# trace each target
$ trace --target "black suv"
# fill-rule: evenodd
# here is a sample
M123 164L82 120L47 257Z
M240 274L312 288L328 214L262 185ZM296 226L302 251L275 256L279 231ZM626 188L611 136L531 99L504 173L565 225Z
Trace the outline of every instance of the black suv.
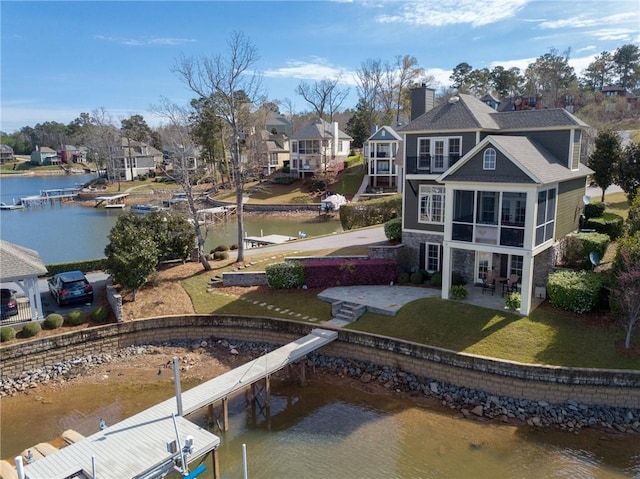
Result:
M73 302L93 302L93 287L88 281L83 273L79 271L71 271L57 274L48 280L49 291L59 306Z

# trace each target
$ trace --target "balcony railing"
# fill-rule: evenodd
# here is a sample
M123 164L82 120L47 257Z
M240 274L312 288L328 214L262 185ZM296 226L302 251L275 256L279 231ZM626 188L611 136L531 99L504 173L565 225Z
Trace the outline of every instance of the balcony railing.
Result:
M460 159L460 155L422 155L420 156L410 156L406 157L406 173L415 175L426 174L437 174L442 173L455 164Z

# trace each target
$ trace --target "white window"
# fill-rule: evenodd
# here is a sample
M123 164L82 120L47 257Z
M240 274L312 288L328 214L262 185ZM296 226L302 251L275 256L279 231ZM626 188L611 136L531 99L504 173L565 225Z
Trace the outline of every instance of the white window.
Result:
M298 145L297 141L292 141L291 145L293 154L298 152Z
M430 165L430 139L426 138L420 138L418 145L418 170L427 170Z
M483 160L483 170L495 170L496 166L496 151L492 148L487 148L484 153Z
M442 224L444 220L445 188L438 186L421 185L419 189L419 216L418 221L421 223L431 223Z
M337 140L338 144L337 143L338 148L338 152L343 152L343 141L339 140Z
M441 246L438 244L426 243L425 248L426 257L425 258L425 268L429 273L441 270L440 269L440 254Z
M539 245L553 238L555 223L556 197L556 189L549 189L551 190L540 191L538 194L536 223L536 240L535 244Z

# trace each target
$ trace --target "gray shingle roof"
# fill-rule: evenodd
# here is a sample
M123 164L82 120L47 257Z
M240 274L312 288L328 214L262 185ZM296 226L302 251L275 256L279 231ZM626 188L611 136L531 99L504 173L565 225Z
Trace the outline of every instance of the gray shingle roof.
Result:
M309 124L300 130L291 135L291 139L301 140L302 139L322 139L333 136L333 125L321 119L316 119L313 123ZM351 137L341 130L338 130L338 135L340 139L351 140Z
M544 147L535 141L525 137L517 136L490 135L485 140L489 141L508 155L512 161L531 176L533 180L541 184L545 184L568 180L574 178L584 177L593 172L589 168L580 163L577 170L568 169L566 164L560 161Z
M5 281L30 277L46 274L47 270L38 252L0 239L0 277Z
M366 140L368 141L388 140L386 141L394 140L399 141L402 139L391 126L382 126ZM391 137L382 136L382 132L383 130L387 132Z
M566 127L589 127L586 124L564 109L525 110L517 111L495 111L486 104L471 95L459 94L456 101L449 101L438 106L398 129L398 131L405 132L419 131L484 130L503 130Z

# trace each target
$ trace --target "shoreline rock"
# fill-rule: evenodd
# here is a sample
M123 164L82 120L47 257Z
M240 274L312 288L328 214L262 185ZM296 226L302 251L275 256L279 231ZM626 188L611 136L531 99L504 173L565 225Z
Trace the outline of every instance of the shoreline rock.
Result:
M554 428L575 433L586 427L599 427L612 432L634 434L640 433L640 409L616 408L584 404L571 400L561 404L551 404L545 401L536 401L492 395L480 390L456 386L429 378L415 376L399 369L346 358L325 356L319 353L311 353L305 360L307 365L332 375L349 378L365 384L377 384L389 391L406 394L410 397L423 397L439 401L446 408L459 411L463 417L478 420L517 422L541 429ZM53 381L70 381L94 367L136 355L149 354L158 348L181 347L193 350L204 349L217 354L244 355L255 358L279 347L268 343L231 341L220 338L203 338L198 340L175 340L168 342L131 346L111 354L90 355L71 359L33 370L27 371L13 378L1 378L0 383L0 397L13 396Z

